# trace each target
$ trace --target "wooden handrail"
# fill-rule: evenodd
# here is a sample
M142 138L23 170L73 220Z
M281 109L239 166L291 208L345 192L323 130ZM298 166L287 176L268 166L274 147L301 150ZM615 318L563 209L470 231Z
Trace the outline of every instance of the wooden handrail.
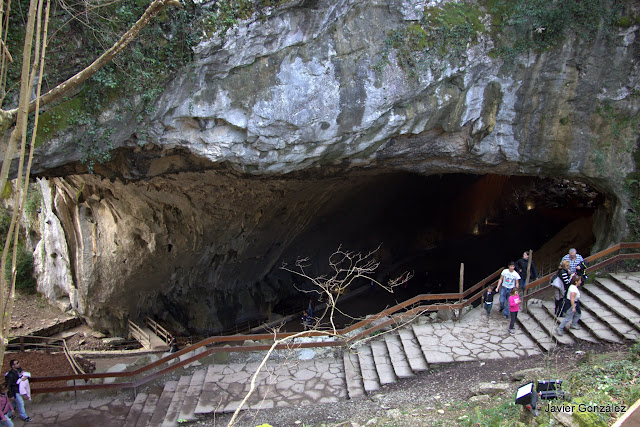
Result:
M151 340L149 335L145 332L136 324L132 321L128 319L128 323L130 330L131 334L135 339L139 340L142 345L150 349L151 349ZM144 344L145 339L147 343L147 347ZM136 334L139 336L137 338Z
M502 269L495 272L462 293L426 294L416 296L347 327L336 331L340 335L344 335L379 319L404 310L397 319L391 318L359 333L345 341L339 340L305 343L296 343L280 344L275 348L308 348L344 345L366 336L394 323L398 324L404 318L423 312L445 309L460 310L478 300L482 295L484 285L496 279ZM63 376L31 378L36 382L83 379L87 380L103 378L120 378L137 376L195 350L211 345L249 340L280 339L292 336L297 333L276 333L274 334L259 334L209 337L197 343L162 358L150 364L132 371L111 373L86 374ZM73 386L41 388L32 391L35 393L72 391L74 390L117 389L137 387L187 364L214 353L255 351L268 350L272 345L256 345L251 346L213 347L182 361L176 362L165 368L132 382L103 384L88 384ZM589 271L596 271L619 260L632 259L640 259L640 253L628 254L619 254L622 249L640 249L640 241L631 243L620 243L586 258L589 263L617 252L613 257L589 267ZM528 284L525 289L530 290L549 283L552 273ZM528 299L547 290L550 286L546 285L522 297ZM300 336L325 336L328 334L318 331L310 331ZM439 299L445 302L423 306L418 304L424 301L438 301ZM448 303L447 300L456 300L467 297L474 292L473 296L460 303ZM129 321L130 325L138 326Z
M149 317L145 317L145 322L156 335L164 340L168 344L171 342L172 334L158 323Z
M75 359L71 354L66 343L66 340L63 340L63 350L66 357L76 375L85 374L85 372Z
M20 351L24 351L24 347L29 346L35 346L37 350L40 345L45 345L45 350L49 348L60 349L63 353L76 375L85 374L85 372L73 356L69 350L65 338L55 338L32 335L25 336L12 337L20 339ZM35 342L25 343L24 340L26 338L35 340ZM13 346L17 344L8 344L7 349ZM51 342L61 342L61 344L51 344Z

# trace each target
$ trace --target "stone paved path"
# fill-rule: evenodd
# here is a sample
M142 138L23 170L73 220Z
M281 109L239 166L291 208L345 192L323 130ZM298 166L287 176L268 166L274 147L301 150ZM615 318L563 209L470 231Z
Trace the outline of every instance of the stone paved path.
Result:
M541 354L540 350L534 342L520 330L516 330L516 334L510 334L508 329L509 321L495 307L488 320L484 310L480 309L473 310L467 314L457 323L437 323L412 326L429 364L472 361L477 361L489 359L511 358Z

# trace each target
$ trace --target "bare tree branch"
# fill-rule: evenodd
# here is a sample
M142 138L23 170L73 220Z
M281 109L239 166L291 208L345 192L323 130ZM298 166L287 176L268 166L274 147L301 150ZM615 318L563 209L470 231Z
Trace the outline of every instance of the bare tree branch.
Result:
M307 272L311 264L309 258L298 258L292 268L283 262L281 269L292 273L308 280L313 284L313 289L307 290L299 289L305 293L315 293L327 298L327 306L323 315L317 319L311 329L278 339L276 330L274 330L274 341L254 373L251 379L249 390L236 409L228 424L229 427L234 425L241 410L255 390L257 379L275 349L279 345L310 334L338 338L348 342L339 332L335 325L334 319L336 312L345 314L336 307L339 297L346 292L349 286L353 284L356 279L360 278L368 280L390 292L397 286L404 284L413 276L409 273L404 273L384 284L375 279L374 275L380 264L374 257L381 246L380 244L376 249L365 254L357 252L343 250L341 246L330 256L328 262L331 273L314 277ZM392 331L408 323L424 311L420 310L417 314L400 316ZM331 327L328 331L320 328L320 320L328 315ZM360 342L365 342L373 337L367 337L348 344L350 349Z

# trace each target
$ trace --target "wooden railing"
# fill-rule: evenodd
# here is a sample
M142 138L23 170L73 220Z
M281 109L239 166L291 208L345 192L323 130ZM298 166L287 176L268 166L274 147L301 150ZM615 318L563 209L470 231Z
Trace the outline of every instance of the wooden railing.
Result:
M80 375L85 374L85 372L70 352L67 345L65 340L63 340L63 350L66 357L72 368L72 369L76 375Z
M128 322L130 335L135 339L140 342L141 345L147 349L151 349L151 340L149 334L143 331L140 327L130 320Z
M154 334L165 341L165 343L169 344L172 338L172 334L154 320L148 317L145 318L145 323Z
M28 349L33 349L38 350L43 347L48 352L50 351L63 352L75 374L80 375L85 373L85 372L70 352L65 339L61 338L56 338L28 335L30 336L19 336L14 338L18 340L18 342L11 342L6 346L7 350L18 350L22 352Z
M39 336L25 335L27 336L20 336L10 339L9 343L6 348L9 350L18 350L23 352L27 349L33 349L38 350L42 348L47 352L52 351L63 351L64 340L60 338L55 338Z
M271 340L291 337L297 333L275 333L273 334L259 334L210 337L177 352L168 355L148 365L132 371L111 373L101 373L31 378L35 382L47 382L65 380L84 380L85 384L61 387L45 387L32 391L36 393L78 391L83 390L136 388L190 363L215 353L261 351L271 349L271 344L247 346L240 346L244 340ZM400 325L421 313L445 309L460 310L480 299L486 285L495 282L501 273L502 267L462 293L433 294L419 295L347 327L336 331L338 336L347 336L360 327L366 329L344 340L337 338L331 341L278 344L275 349L330 347L343 346L368 336L390 325ZM640 259L640 253L625 254L619 253L624 249L640 249L640 243L620 243L587 258L590 265L589 272L593 272L622 260ZM522 298L529 299L549 289L548 285L551 274L526 285L526 291L535 290ZM91 381L105 378L123 379L124 383L92 384ZM207 350L180 361L174 360L203 346ZM328 331L312 331L297 334L301 336L326 336ZM150 372L173 360L172 364L154 372ZM385 317L389 318L371 327L372 323ZM221 347L221 344L239 343L240 345ZM597 265L592 262L602 259ZM430 302L422 306L423 302Z
M640 249L640 242L633 242L631 243L619 243L602 251L590 256L585 259L589 265L587 270L589 274L602 269L623 260L640 259L640 253L621 253L622 250L629 249ZM550 279L555 273L555 271L530 283L526 288L526 295L522 298L526 301L533 297L539 296L548 290L552 289L549 283ZM597 260L601 261L594 264Z

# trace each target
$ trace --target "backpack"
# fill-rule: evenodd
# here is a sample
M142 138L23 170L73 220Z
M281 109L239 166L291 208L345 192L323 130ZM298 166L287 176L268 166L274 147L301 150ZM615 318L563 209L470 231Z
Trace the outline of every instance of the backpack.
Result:
M587 271L587 266L588 268L586 261L585 262L584 260L577 265L580 267L580 270L576 270L576 274L578 274L582 279L583 284L588 278Z
M558 273L556 273L552 275L550 279L549 283L551 286L557 277L558 279Z

